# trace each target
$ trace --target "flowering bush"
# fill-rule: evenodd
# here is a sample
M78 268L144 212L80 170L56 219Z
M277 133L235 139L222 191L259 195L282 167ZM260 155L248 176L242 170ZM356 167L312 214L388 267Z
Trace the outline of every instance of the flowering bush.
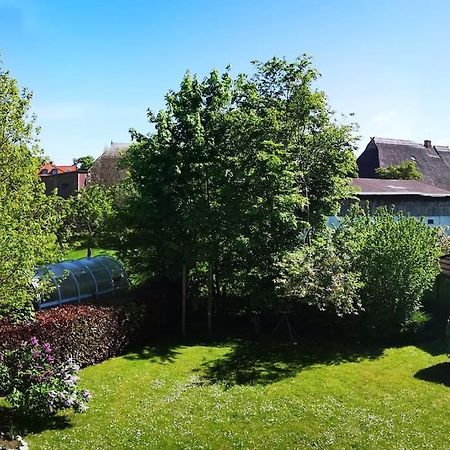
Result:
M80 390L77 386L79 366L71 359L64 362L56 362L52 354L51 346L47 343L41 344L35 336L30 341L24 342L16 350L7 350L0 353L0 384L2 392L13 408L23 415L38 417L46 417L51 416L64 409L72 409L76 412L83 412L87 410L87 403L92 395L87 391Z

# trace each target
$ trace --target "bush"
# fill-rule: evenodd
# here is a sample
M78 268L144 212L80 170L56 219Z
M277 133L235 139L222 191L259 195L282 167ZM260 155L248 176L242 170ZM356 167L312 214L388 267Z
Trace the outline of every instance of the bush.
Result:
M366 330L378 335L390 336L404 330L413 319L416 312L421 311L423 294L432 287L440 271L439 264L440 249L437 237L437 230L412 217L402 214L393 215L385 209L379 209L372 216L362 213L350 217L343 225L342 230L349 229L348 238L359 240L359 250L354 263L354 270L360 271L364 285L360 291L361 301L364 312Z
M325 230L321 236L314 241L314 245L308 246L286 255L281 264L281 276L278 282L283 294L293 298L305 300L309 305L316 305L320 311L332 310L339 316L358 313L361 309L359 291L363 284L360 279L360 273L352 269L352 261L353 255L351 249L341 243L337 245L334 233L330 230Z
M143 339L147 317L145 308L131 303L128 307L108 306L68 305L43 311L37 313L35 321L22 324L14 324L4 321L0 323L0 350L16 349L24 342L29 341L34 336L41 342L48 342L53 350L52 356L59 362L66 361L69 356L78 364L84 366L100 362L122 353L133 344L140 343Z
M46 343L41 345L36 337L32 337L30 341L22 343L17 349L0 352L0 384L3 394L15 410L24 416L43 418L55 415L59 410L72 409L76 412L83 412L87 410L87 403L91 396L89 391L81 391L77 386L79 366L69 359L64 362L55 362L50 344Z
M327 230L316 236L311 247L305 247L287 255L282 262L282 275L279 283L285 294L292 298L315 305L321 310L333 311L339 315L357 314L353 324L361 326L354 331L382 338L391 337L403 331L412 329L411 324L416 322L417 313L423 309L422 300L424 295L432 286L440 270L438 260L441 252L437 231L416 219L403 214L392 215L387 209L380 209L369 215L360 208L351 211L336 230Z

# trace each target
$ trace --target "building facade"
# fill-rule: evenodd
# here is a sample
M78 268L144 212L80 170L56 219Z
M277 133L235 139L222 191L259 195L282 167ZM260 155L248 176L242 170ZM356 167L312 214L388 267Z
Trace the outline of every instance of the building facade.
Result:
M40 178L44 183L46 187L46 192L48 195L56 190L57 194L64 198L67 198L86 186L87 171L79 170L76 165L64 166L51 163L46 163L41 166L38 174Z

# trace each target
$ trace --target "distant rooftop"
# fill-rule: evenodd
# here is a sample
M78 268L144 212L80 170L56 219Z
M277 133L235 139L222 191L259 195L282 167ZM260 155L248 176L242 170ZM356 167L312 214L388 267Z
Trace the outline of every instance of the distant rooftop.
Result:
M132 144L128 143L120 143L111 141L111 145L109 147L107 146L105 147L104 152L111 154L115 153L119 153L124 150L128 149L128 147Z
M378 178L377 169L399 164L409 161L415 162L417 168L422 175L424 183L439 188L450 191L450 148L445 145L434 145L430 139L426 139L422 142L415 142L411 140L393 139L387 138L373 137L370 141L361 155L357 159L360 178Z
M352 183L358 190L358 195L363 196L378 195L383 196L390 195L394 196L403 195L414 195L428 197L450 197L450 191L449 191L429 185L420 181L412 180L393 180L369 178L352 178Z
M77 172L78 168L76 164L70 165L57 165L50 162L49 162L42 164L42 165L39 170L39 175L42 176L60 174L70 172Z

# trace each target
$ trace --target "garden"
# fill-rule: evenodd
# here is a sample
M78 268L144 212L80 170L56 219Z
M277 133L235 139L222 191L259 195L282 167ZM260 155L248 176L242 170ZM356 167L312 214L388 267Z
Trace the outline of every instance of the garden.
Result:
M121 356L82 370L80 384L92 393L88 411L83 414L66 413L42 424L16 424L16 433L25 433L31 449L174 448L361 448L375 449L428 448L448 448L448 408L450 397L448 372L450 368L443 341L426 348L411 346L384 348L359 345L331 345L326 343L304 342L297 344L234 341L221 343L170 345L163 343Z
M448 340L450 281L440 273L440 258L449 252L450 242L444 231L387 208L372 211L357 202L348 179L355 173L356 124L336 118L324 93L313 86L319 76L306 55L292 62L278 58L254 63L254 72L233 77L230 72L212 71L204 80L187 72L178 90L167 93L163 110L148 115L151 133L131 132L133 143L119 163L127 172L127 178L113 187L90 186L68 199L46 194L35 170L45 158L38 146L35 124L29 114L31 95L0 69L0 177L0 319L0 447L22 448L18 435L35 449L129 448L449 448L450 370ZM52 295L54 275L49 271L36 283L36 270L63 259L110 254L124 262L132 287L121 295L39 310L35 301ZM336 228L326 227L327 217L338 214L344 199L353 203Z

